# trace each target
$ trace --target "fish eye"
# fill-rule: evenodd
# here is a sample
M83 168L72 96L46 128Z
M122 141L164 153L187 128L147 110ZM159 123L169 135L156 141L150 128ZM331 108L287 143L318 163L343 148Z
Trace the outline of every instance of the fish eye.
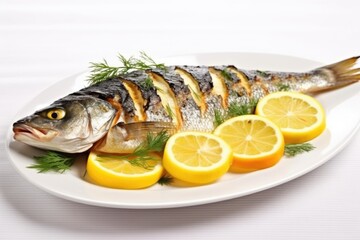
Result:
M49 110L46 115L47 117L48 118L52 120L59 120L64 118L65 116L65 111L62 109L51 109L53 110Z

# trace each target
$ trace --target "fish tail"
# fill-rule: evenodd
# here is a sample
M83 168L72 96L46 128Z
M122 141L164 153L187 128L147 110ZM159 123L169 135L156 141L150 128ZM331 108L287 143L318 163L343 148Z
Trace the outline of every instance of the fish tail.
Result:
M343 87L344 86L360 81L360 68L355 66L357 62L360 62L359 60L360 56L355 56L333 64L325 66L321 68L320 69L331 73L333 81L333 88Z

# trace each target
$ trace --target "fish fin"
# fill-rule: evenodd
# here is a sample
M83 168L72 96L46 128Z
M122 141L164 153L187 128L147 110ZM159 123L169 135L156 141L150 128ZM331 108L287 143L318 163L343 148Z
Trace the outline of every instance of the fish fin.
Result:
M360 68L353 68L356 64L360 57L360 56L356 56L356 57L349 58L339 62L329 65L325 66L319 69L330 71L332 73L334 80L334 88L340 87L354 83L360 81Z
M176 126L171 122L165 122L150 121L146 122L141 122L125 123L127 124L122 123L118 123L116 126L121 128L125 130L127 135L125 139L139 139L146 138L146 137L149 133L152 134L157 134L163 131L165 131L169 133L170 134L174 134L176 131Z
M114 154L130 153L134 151L141 143L145 141L149 133L152 134L158 134L163 131L166 131L170 136L176 132L176 126L171 122L135 122L133 123L119 123L110 129L108 133L104 138L97 142L93 148L93 152L94 151L105 153L116 153Z

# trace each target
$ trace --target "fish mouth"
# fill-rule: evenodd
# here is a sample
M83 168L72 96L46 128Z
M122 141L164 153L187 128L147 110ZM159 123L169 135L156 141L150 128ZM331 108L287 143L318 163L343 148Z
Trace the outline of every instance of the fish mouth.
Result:
M35 128L25 124L15 124L13 128L14 135L14 139L22 141L20 140L24 138L29 138L38 141L49 141L54 138L57 134L57 132L49 129L43 129Z

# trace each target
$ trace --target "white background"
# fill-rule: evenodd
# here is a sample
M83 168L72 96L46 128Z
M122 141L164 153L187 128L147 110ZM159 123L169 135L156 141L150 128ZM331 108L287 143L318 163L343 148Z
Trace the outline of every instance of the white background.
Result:
M109 239L322 239L360 239L360 196L359 191L360 173L360 136L358 132L346 148L323 166L302 177L272 189L237 199L206 205L175 209L151 210L130 210L103 208L84 205L57 198L38 189L23 179L10 164L5 152L5 136L11 125L15 113L28 101L55 82L86 69L90 62L113 56L119 52L129 56L143 50L154 58L179 54L207 52L263 52L296 56L329 63L360 54L360 2L327 0L319 1L232 1L228 0L208 1L183 0L175 1L146 0L118 1L75 1L71 0L55 1L0 0L0 201L0 239ZM354 106L354 111L359 111L358 107Z

